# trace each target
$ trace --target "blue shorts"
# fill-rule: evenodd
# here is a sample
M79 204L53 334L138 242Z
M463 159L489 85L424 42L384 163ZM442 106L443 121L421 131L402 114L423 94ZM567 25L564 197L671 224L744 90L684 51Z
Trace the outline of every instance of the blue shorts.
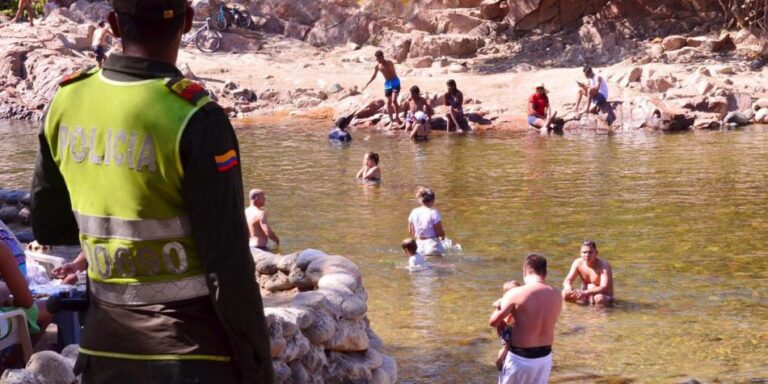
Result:
M598 92L593 96L592 101L593 106L599 106L603 104L607 101L606 96L601 93Z
M385 96L388 97L394 92L400 93L401 87L400 81L398 77L394 77L396 78L385 80L384 88L385 92Z
M528 124L535 127L535 124L536 120L540 119L540 118L534 115L528 115Z

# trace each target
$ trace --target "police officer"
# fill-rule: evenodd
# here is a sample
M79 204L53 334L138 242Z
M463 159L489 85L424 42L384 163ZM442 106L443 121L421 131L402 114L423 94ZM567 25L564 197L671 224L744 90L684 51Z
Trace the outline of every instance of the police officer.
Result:
M211 101L202 86L183 78L175 64L182 34L190 30L194 13L184 0L113 0L108 21L115 36L122 39L124 55L111 55L102 68L82 71L64 78L47 111L40 142L33 185L33 229L38 241L47 244L80 244L87 258L91 297L75 371L83 373L83 383L228 383L232 382L271 383L273 377L268 336L259 289L254 280L254 265L248 249L248 231L245 223L238 142L233 129L221 107Z

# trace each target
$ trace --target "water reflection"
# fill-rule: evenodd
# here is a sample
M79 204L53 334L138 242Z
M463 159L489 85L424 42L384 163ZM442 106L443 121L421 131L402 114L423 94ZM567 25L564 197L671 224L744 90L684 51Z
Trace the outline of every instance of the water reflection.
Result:
M261 126L238 128L245 188L259 187L267 193L271 224L280 235L284 254L310 247L350 257L363 271L372 325L398 360L402 382L425 383L486 383L495 381L494 358L499 345L487 322L491 304L499 295L502 282L519 277L523 257L530 251L542 251L550 260L548 283L559 287L584 238L594 238L614 268L617 306L607 312L567 305L556 332L554 382L581 382L633 379L637 382L676 382L688 376L704 381L742 381L767 377L768 333L768 198L768 130L759 127L727 132L699 132L682 135L640 134L609 136L543 137L490 132L463 136L435 133L430 142L414 144L392 132L352 131L355 141L345 147L328 146L324 124L319 126ZM406 225L417 185L430 185L436 192L448 236L463 247L462 253L450 252L445 262L456 264L455 271L415 277L394 267L404 262L400 242L407 236ZM27 189L34 160L36 128L0 123L1 186ZM363 186L354 179L364 152L380 153L384 181L376 187Z

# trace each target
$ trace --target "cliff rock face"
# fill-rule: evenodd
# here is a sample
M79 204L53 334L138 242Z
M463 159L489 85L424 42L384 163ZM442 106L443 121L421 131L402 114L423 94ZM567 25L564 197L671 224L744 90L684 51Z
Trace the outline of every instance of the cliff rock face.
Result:
M679 17L689 16L717 17L717 13L723 11L717 0L629 0L619 1L597 0L507 0L509 11L506 21L515 29L524 31L537 30L547 33L558 31L576 22L585 16L599 14L603 18L620 18L633 19L655 17L674 18L676 12Z

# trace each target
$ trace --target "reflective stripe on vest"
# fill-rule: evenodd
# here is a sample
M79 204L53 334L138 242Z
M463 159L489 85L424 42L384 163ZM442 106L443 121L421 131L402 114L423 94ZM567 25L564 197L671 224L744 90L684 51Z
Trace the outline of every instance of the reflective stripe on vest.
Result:
M103 217L83 214L75 211L74 214L78 224L81 233L89 236L110 239L120 239L138 241L146 241L168 239L187 237L191 235L190 225L187 216L181 216L168 219L138 219L132 220L113 217Z
M205 296L209 294L204 275L199 275L188 278L169 282L146 283L134 284L116 284L96 282L90 282L90 288L91 292L97 299L111 304L124 305L144 305L157 304L190 299Z

